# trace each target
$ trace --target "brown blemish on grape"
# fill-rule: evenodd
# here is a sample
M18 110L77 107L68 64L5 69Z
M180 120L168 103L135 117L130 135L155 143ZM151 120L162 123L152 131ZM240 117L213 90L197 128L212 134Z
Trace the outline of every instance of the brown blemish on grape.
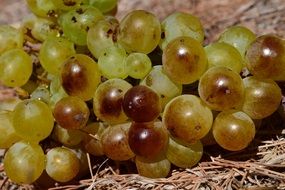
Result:
M77 21L76 17L74 16L70 19L74 22L72 23L76 23Z
M76 9L76 13L81 14L85 13L83 12L85 11L81 8L77 8L79 9Z
M195 128L196 132L197 131L201 130L201 126L200 125L196 125Z
M164 30L161 34L161 39L164 39L165 38L165 34Z
M68 6L72 6L76 5L76 2L75 2L71 0L63 0L64 5Z

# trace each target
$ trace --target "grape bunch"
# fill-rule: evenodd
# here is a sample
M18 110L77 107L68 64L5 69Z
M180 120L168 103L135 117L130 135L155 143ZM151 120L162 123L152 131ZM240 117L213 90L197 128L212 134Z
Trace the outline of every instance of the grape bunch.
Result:
M88 171L87 152L95 158L105 156L116 161L127 161L134 162L139 174L151 178L165 177L169 175L172 164L181 168L191 168L199 162L203 154L203 142L211 135L218 145L229 151L237 151L245 149L255 137L256 130L255 121L263 119L274 113L280 105L282 94L278 83L285 80L285 40L275 35L269 34L258 36L244 26L233 26L226 29L217 40L209 44L204 45L204 29L199 19L190 13L175 12L161 21L153 14L144 10L135 10L130 12L119 22L115 16L117 4L117 0L27 0L27 5L35 16L25 19L20 27L16 28L6 25L0 26L0 82L7 87L16 87L29 94L17 99L0 102L0 148L5 149L4 166L7 176L13 181L20 184L30 184L35 182L42 176L46 175L58 182L67 182L84 176Z

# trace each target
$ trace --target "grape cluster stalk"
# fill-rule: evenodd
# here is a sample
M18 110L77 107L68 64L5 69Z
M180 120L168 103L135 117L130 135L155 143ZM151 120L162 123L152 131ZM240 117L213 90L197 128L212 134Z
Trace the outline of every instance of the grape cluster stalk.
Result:
M133 162L139 174L151 178L163 178L169 175L172 165L181 168L190 168L198 164L203 155L203 146L217 144L227 151L239 151L247 148L254 138L258 128L255 124L271 115L278 110L282 97L282 93L279 84L285 80L285 40L273 34L258 36L244 26L233 26L224 30L216 41L204 45L204 29L199 18L189 13L175 12L160 21L156 15L144 10L132 10L119 21L115 16L117 5L117 0L26 0L33 17L25 19L19 28L6 25L0 25L0 82L8 87L20 88L29 95L10 101L0 102L0 149L7 149L4 158L4 168L7 175L13 182L20 184L30 184L47 179L54 182L65 183L87 176L90 162L86 157L87 153L95 159L106 157L117 162ZM27 44L39 44L38 49L26 48ZM247 76L242 72L248 70Z

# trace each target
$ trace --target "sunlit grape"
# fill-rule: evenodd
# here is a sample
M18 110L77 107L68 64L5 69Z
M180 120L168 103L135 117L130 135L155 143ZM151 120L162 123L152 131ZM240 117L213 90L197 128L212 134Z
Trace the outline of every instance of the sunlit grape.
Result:
M132 53L130 54L129 54L125 61L126 63L127 72L129 76L134 78L137 79L143 79L150 71L152 67L152 64L150 59L146 54L140 53Z
M31 11L32 12L36 15L42 17L47 17L54 16L54 15L56 12L56 7L51 0L26 0L28 6Z

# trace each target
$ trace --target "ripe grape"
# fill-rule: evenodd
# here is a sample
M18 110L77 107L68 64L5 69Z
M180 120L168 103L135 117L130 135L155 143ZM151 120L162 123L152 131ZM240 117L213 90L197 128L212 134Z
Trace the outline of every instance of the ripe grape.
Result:
M244 95L244 86L241 78L239 74L225 67L212 67L202 76L199 82L198 89L199 94L201 99L213 110L220 111L238 107L241 105Z
M190 144L182 142L176 139L171 137L170 139L169 137L169 143L168 148L166 154L167 159L173 164L176 166L183 168L190 168L197 164L200 160L203 154L203 146L201 142L199 141L195 142L194 144Z
M126 66L128 75L133 78L138 79L143 79L150 71L152 67L152 63L150 59L146 54L142 53L130 53L126 59Z
M244 62L242 57L235 47L223 42L217 42L209 45L205 47L205 51L207 55L208 61L208 67L210 68L216 66L221 66L226 67L238 73L240 73L244 65Z
M84 101L77 97L70 96L68 97L63 98L57 102L54 108L53 113L55 119L58 124L62 127L68 129L78 129L83 128L86 124L89 118L90 113L89 109Z
M281 90L277 83L270 79L260 79L256 77L252 76L246 78L244 78L243 81L245 88L245 94L244 101L242 107L242 111L249 115L252 119L262 119L269 116L270 115L277 110L280 104L282 96Z
M174 98L167 104L163 113L162 120L163 123L169 131L172 136L181 140L189 143L193 143L205 136L210 130L212 125L213 117L211 110L201 101L201 99L196 96L192 95L181 95Z
M54 16L57 10L56 7L51 0L26 0L28 7L32 13L36 15L36 16L43 17L47 17Z
M101 142L103 147L103 151L107 157L111 158L113 160L123 161L124 160L128 160L134 157L135 155L130 148L128 141L128 133L131 123L126 123L122 124L119 124L111 126L110 126L106 129L104 131L101 137Z
M93 107L95 115L101 120L111 124L121 123L126 121L128 118L125 114L122 107L123 98L127 90L128 90L133 86L124 80L115 78L116 79L110 79L100 84L96 90L93 100Z
M5 172L10 179L14 182L18 183L19 184L30 184L34 182L35 180L39 178L45 167L45 156L43 151L41 147L37 144L36 144L29 142L23 141L19 141L10 147L6 153L4 159L4 168Z
M3 52L16 48L23 48L24 36L23 30L14 28L12 26L6 25L0 25L0 56Z
M147 54L154 50L159 43L160 40L161 30L160 22L156 16L149 12L142 10L135 10L130 12L124 17L120 23L119 28L118 41L124 48L128 53L134 52L138 52Z
M267 34L262 36L257 37L250 45L247 50L246 55L246 65L249 70L251 74L259 78L269 78L275 80L285 80L285 45L284 41L280 38L274 35Z
M80 162L75 153L68 149L63 147L55 147L57 148L53 148L47 152L46 159L46 171L49 176L53 179L59 182L67 182L73 179L78 173L80 169Z
M253 139L255 135L255 128L254 123L250 117L248 115L241 111L233 110L228 110L220 113L219 113L214 122L213 127L213 135L216 141L219 145L225 149L232 151L237 151L246 148Z
M61 77L62 85L67 94L73 96L77 96L86 101L92 99L93 96L97 87L101 80L101 74L99 70L98 66L94 60L87 56L83 54L77 54L67 59L63 65L61 72Z
M138 85L129 89L126 93L123 100L123 109L126 115L133 120L137 122L147 122L155 120L159 115L161 111L161 106L159 97L156 92L155 92L148 87L142 85Z
M166 17L162 22L161 27L162 27L162 31L160 44L159 44L161 49L164 50L166 46L167 46L169 42L178 37L184 36L188 36L191 37L196 40L202 44L202 43L204 39L204 30L202 25L199 19L195 16L188 13L179 12L175 12Z
M82 140L83 138L83 133L80 131L76 129L68 129L64 128L57 124L58 125L55 125L52 135L52 138L53 136L55 140L63 144L64 146L71 147L78 145Z
M29 79L32 73L32 69L33 65L31 57L23 50L21 49L13 49L5 52L1 55L0 56L0 80L4 85L12 87L21 86L25 84Z
M33 100L29 99L21 102L14 109L12 121L17 135L18 135L25 140L30 141L38 142L44 139L49 136L52 131L54 123L54 120L51 109L44 103L38 100Z
M193 38L185 36L175 38L175 39L168 43L168 45L164 48L163 52L162 59L163 68L166 74L175 82L182 84L189 84L194 82L199 79L202 74L204 73L207 68L207 59L206 54L201 44Z

